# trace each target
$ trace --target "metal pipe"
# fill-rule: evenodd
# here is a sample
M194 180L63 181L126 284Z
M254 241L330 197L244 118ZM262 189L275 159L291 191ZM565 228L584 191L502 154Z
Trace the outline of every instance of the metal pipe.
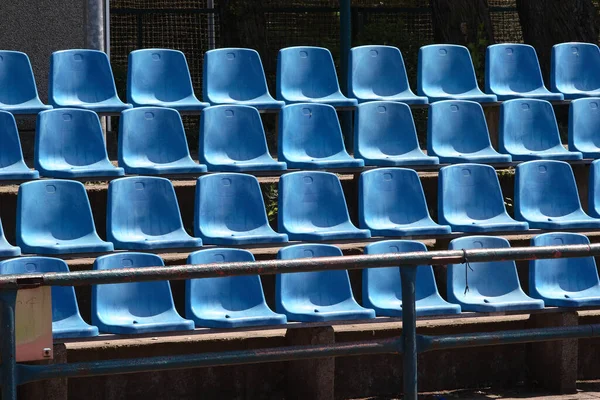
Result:
M401 353L401 342L397 339L380 339L382 340L353 342L315 346L299 346L265 349L186 355L103 361L44 365L19 365L19 384L54 378L71 378L169 370L202 367L208 367L285 361L343 356Z
M212 50L216 48L215 25L215 13L214 0L207 0L207 8L213 10L207 14L208 22L208 50Z
M2 400L17 400L17 375L16 352L15 319L15 313L17 290L5 290L0 292L0 313L2 332L2 338L0 346L1 362L0 368L2 387Z
M418 393L417 390L417 373L418 375L417 356L418 350L417 346L416 323L416 276L417 268L413 267L404 267L400 268L402 292L402 332L404 356L403 357L403 391L405 400L417 400Z

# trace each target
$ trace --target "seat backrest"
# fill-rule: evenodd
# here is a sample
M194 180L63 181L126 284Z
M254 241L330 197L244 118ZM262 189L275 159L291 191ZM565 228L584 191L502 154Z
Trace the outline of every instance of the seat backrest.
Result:
M21 245L31 237L45 238L50 237L62 240L70 240L82 237L95 232L95 227L89 200L84 186L81 182L66 180L44 180L24 183L19 188L17 202L17 217L16 230L17 242Z
M56 51L51 56L49 77L49 100L52 105L66 101L81 101L91 103L107 100L116 96L116 88L113 74L107 54L98 50L80 49Z
M454 304L459 299L468 299L469 294L493 297L512 292L520 288L515 261L490 262L470 263L470 268L465 264L448 264L447 281L448 288L447 292L448 300ZM471 236L451 240L448 250L458 250L506 248L510 247L509 242L504 238L488 236ZM469 292L464 293L468 282Z
M572 168L566 161L537 160L523 163L516 166L515 187L515 199L514 208L516 217L521 220L527 220L532 216L560 217L582 209L575 179Z
M140 177L119 178L110 182L108 190L107 233L108 241L125 236L158 236L168 234L183 229L183 225L176 195L172 183L167 179L156 177Z
M588 199L588 210L590 215L597 218L600 218L600 160L596 160L591 164L589 172Z
M65 261L56 258L42 257L21 257L0 262L0 274L42 274L52 272L69 272L69 269ZM51 290L52 294L52 317L53 321L61 321L73 315L79 315L79 310L73 286L53 286Z
M551 87L552 91L573 90L590 91L600 89L600 50L596 44L575 42L555 44L552 49L551 66Z
M296 95L302 95L311 98L318 98L327 96L340 91L338 80L333 59L329 50L321 47L290 47L279 50L277 69L277 99L284 100L289 94Z
M171 102L183 99L194 94L190 73L185 55L181 51L169 49L143 49L133 51L129 54L128 61L127 90L127 101L136 103L141 102L146 98L167 102Z
M221 158L225 153L230 159L242 161L251 160L268 153L268 149L263 125L259 112L256 108L242 105L224 105L205 108L202 112L200 125L199 156L201 162L209 164L211 160Z
M458 94L469 91L478 87L472 60L469 51L466 47L458 45L442 44L436 44L421 47L419 51L418 66L418 76L417 80L418 92L421 95L430 95L439 93Z
M195 236L205 239L204 231L223 231L246 232L267 225L268 221L261 189L258 180L253 176L245 174L231 173L219 173L202 176L197 180L194 224Z
M317 158L327 157L345 150L341 127L334 107L324 104L312 104L303 103L285 106L280 115L278 149L280 158L285 159L289 155L297 154Z
M350 221L344 193L339 179L335 174L324 172L301 171L283 175L280 180L278 202L278 222L279 232L294 231L293 227L301 227L307 225L326 228Z
M507 43L488 46L486 52L486 93L493 93L498 90L521 92L528 92L544 86L541 70L536 51L532 46L524 44Z
M499 141L500 151L505 152L509 152L513 149L525 148L530 151L541 151L561 145L561 141L558 126L552 105L547 100L531 99L514 99L503 102L501 106L499 130Z
M203 82L203 90L204 100L213 103L219 98L226 97L239 101L251 100L268 93L267 84L262 62L259 54L256 50L241 48L224 48L207 51L204 57Z
M0 50L0 89L0 105L16 105L37 98L38 94L34 76L29 58L25 53L16 51Z
M596 147L600 147L600 135L597 134L600 130L600 98L580 98L572 101L570 105L569 120L569 132L568 137L570 150L574 150L577 145L583 144L592 144ZM580 148L581 151L586 151L586 148Z
M350 75L348 80L349 88L349 95L352 97L364 97L359 95L362 93L380 96L390 96L398 94L410 89L405 66L401 52L398 48L389 46L380 46L368 45L353 48L350 53Z
M194 303L207 307L217 303L228 310L245 310L265 302L262 286L258 275L225 277L194 279L186 280L186 309ZM254 256L249 251L241 249L211 249L201 250L190 254L187 260L188 264L200 265L205 264L239 262L255 262Z
M119 140L119 163L123 166L125 158L147 160L156 164L164 164L179 160L190 155L184 128L180 114L175 109L155 107L141 107L122 111L120 119Z
M414 120L409 106L403 103L391 102L369 102L359 105L355 115L354 142L354 152L357 157L365 157L371 147L389 155L397 155L404 154L419 147Z
M4 111L0 111L0 169L8 167L17 163L23 162L23 155L19 135L15 118L11 113Z
M359 221L362 228L383 222L390 222L394 224L406 224L420 220L429 216L426 202L422 186L416 171L402 168L381 168L362 173L359 182Z
M279 274L276 281L276 304L284 304L286 300L291 301L299 299L309 299L313 304L323 306L333 305L353 297L352 291L348 274L346 270L322 271ZM283 248L279 250L277 258L285 260L295 259L325 257L337 257L343 255L340 249L334 245L316 244L301 244Z
M455 218L467 217L477 220L482 220L506 213L503 195L495 169L489 165L471 164L458 164L445 167L440 170L438 186L438 217L441 224L448 224Z
M575 292L584 290L600 284L596 264L594 257L585 257L581 258L559 258L534 260L530 261L529 269L530 283L530 292L539 294L539 288L544 287L551 289L558 289L562 291ZM589 245L591 241L583 234L562 232L560 233L547 233L534 237L531 242L532 246L542 246Z
M73 166L81 166L90 165L108 158L107 152L104 141L102 127L98 115L94 112L89 110L69 108L61 108L41 112L37 118L34 161L36 168L54 169L51 165L57 162L64 162Z
M427 138L429 151L435 154L439 154L438 151L449 150L453 150L463 153L470 153L491 147L491 143L488 129L484 113L480 104L472 101L448 100L434 103L430 105L429 112Z

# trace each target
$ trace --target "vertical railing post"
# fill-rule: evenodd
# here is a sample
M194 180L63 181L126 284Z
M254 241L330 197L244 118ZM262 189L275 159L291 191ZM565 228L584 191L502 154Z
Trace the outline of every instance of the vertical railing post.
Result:
M400 268L402 287L402 326L403 348L403 391L405 400L417 400L417 348L416 325L416 297L415 293L416 289L416 278L417 266L407 266Z
M0 324L2 331L0 349L0 368L2 388L2 400L16 400L17 396L17 375L16 356L15 313L17 290L14 289L0 291Z
M347 97L348 93L348 81L349 59L352 43L352 13L351 0L340 0L340 11L339 15L340 21L340 79L342 93L343 92ZM352 148L353 137L352 116L353 111L342 111L340 115L341 119L341 127L345 138L346 146Z

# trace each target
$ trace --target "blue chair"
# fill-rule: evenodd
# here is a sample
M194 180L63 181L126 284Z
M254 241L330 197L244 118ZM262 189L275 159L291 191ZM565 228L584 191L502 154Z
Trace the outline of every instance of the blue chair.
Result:
M510 154L515 161L524 161L542 159L565 160L582 160L582 154L578 152L572 152L565 149L562 144L557 123L552 105L547 100L529 99L515 99L504 102L501 106L499 130L499 147L501 152Z
M78 338L91 337L97 336L99 332L97 327L87 324L81 317L73 286L54 286L51 288L52 306L52 331L54 339ZM69 269L65 261L56 258L38 257L22 257L0 262L0 274L41 274L53 272L69 273Z
M532 46L524 44L505 43L488 46L486 52L486 65L485 69L486 79L486 93L496 95L499 101L503 101L518 98L533 98L551 101L559 101L565 99L561 93L552 93L545 87L536 51Z
M114 250L113 244L101 240L97 235L90 205L84 185L80 182L65 180L44 180L24 183L19 188L17 200L16 231L16 241L24 253L39 254L58 254L104 252L110 252Z
M21 255L21 249L16 246L12 246L7 240L5 236L1 221L0 222L0 258L15 257Z
M439 225L432 220L429 213L423 189L418 175L414 170L399 168L381 168L362 173L359 182L359 197L358 201L359 215L359 227L370 230L373 236L405 236L438 235L448 234L452 231L449 226Z
M596 44L571 42L554 45L552 49L551 60L551 91L563 93L565 99L573 99L585 97L600 97L600 50Z
M348 73L349 96L356 98L359 103L374 101L387 101L400 102L408 104L428 104L428 98L416 95L411 91L403 58L399 49L395 47L370 45L351 48L349 58L350 69Z
M561 258L537 260L531 260L529 264L529 291L532 297L542 299L547 306L562 307L584 307L600 305L600 282L594 257L587 257L583 258ZM585 235L574 233L548 233L534 237L531 242L532 246L590 245L590 241Z
M279 51L277 63L277 100L283 100L286 104L297 103L321 103L330 105L337 108L352 108L357 106L357 100L347 98L341 93L333 59L329 50L321 47L289 47Z
M19 135L16 122L14 116L10 113L6 111L0 111L0 180L30 180L39 178L39 172L34 170L30 170L24 161Z
M16 51L0 50L0 89L0 110L8 111L14 114L36 114L42 111L53 108L52 106L44 105L41 101L39 97L30 61L27 55L24 53Z
M375 310L361 307L354 298L347 270L332 270L324 271L277 274L276 279L276 311L285 314L290 321L311 322L321 322L339 320L354 320L375 318ZM280 249L277 257L284 260L319 257L335 257L344 255L337 246L318 244L301 244Z
M342 186L337 176L331 173L302 171L282 175L279 184L278 207L278 231L288 234L290 240L310 241L358 239L371 238L370 230L356 228L350 220Z
M178 314L175 308L169 281L153 281L149 282L137 282L114 284L92 285L92 321L103 333L126 334L140 334L173 331L188 331L194 329L194 322L183 318ZM95 259L93 270L113 270L127 268L164 267L163 261L158 255L143 253L124 253L104 256Z
M472 101L465 101L449 100L431 104L429 112L427 138L428 150L428 156L438 156L441 163L463 163L467 162L478 163L508 163L512 161L512 156L498 153L492 146L484 113L480 104Z
M507 214L503 196L496 171L490 166L475 164L459 164L441 168L438 179L438 216L440 223L450 225L455 232L485 232L508 231L524 231L529 229L528 223L516 221Z
M354 140L354 156L364 160L366 165L379 166L431 165L439 163L439 158L425 155L419 146L415 125L410 108L405 104L394 102L384 102L374 101L360 104L355 115Z
M121 114L118 141L118 151L119 165L123 167L126 173L131 174L151 175L172 174L200 174L207 171L207 166L195 163L191 158L184 128L180 115L175 109L154 107L141 107L125 111Z
M417 91L419 96L428 96L430 103L442 100L469 100L477 102L494 102L498 100L495 95L485 94L479 89L471 57L468 49L464 46L444 44L437 44L420 47L418 61Z
M589 174L588 197L588 209L589 215L596 218L600 218L600 160L596 160L591 164Z
M211 105L234 104L251 106L261 110L279 110L286 104L282 101L277 101L270 95L267 85L265 74L260 56L256 50L240 48L222 48L206 52L204 57L203 78L203 92L204 100L210 102Z
M180 51L168 49L143 49L130 52L128 59L127 90L127 101L135 107L150 106L173 108L181 112L198 112L209 105L199 101L195 96L187 61L185 55Z
M279 119L278 159L286 162L289 168L310 169L337 168L359 168L364 167L364 161L352 158L346 151L341 128L336 111L332 106L324 104L295 104L284 107Z
M244 174L226 173L220 173L203 176L197 180L194 225L194 232L196 237L201 237L206 244L229 245L241 245L265 243L283 243L288 241L288 235L277 233L270 227L259 182L254 176Z
M123 168L116 167L109 161L99 118L94 111L79 109L64 109L47 110L38 115L36 129L34 160L35 167L43 176L59 178L106 177L124 176Z
M267 145L265 133L259 111L253 107L241 105L225 105L209 107L202 112L200 125L199 156L201 162L205 163L211 171L227 171L232 172L255 171L275 171L288 169L286 163L275 161L270 155Z
M384 268L369 268L363 270L363 303L366 307L374 309L378 316L402 317L402 287L400 271L400 267L386 267ZM461 307L455 304L451 304L442 299L438 291L432 267L428 265L417 266L415 293L416 297L416 316L448 315L461 313ZM392 240L374 243L365 247L365 254L370 255L376 254L422 252L428 251L426 247L422 242L399 240Z
M528 297L522 290L514 261L500 261L496 262L484 262L465 264L448 264L447 290L448 302L460 305L463 311L484 312L497 312L535 310L544 308L544 301ZM498 237L482 236L472 236L455 239L450 242L449 249L454 250L509 248L510 244L506 239Z
M580 201L577 186L572 168L568 163L560 161L549 161L542 160L523 163L516 167L514 209L516 218L521 221L527 221L532 228L559 230L564 229L600 229L600 219L592 218L583 211Z
M133 107L129 104L123 103L118 97L112 71L108 57L104 52L85 49L75 49L55 52L51 55L49 77L49 102L55 107L71 107L82 108L105 114L117 114L124 110Z
M196 279L187 280L185 300L186 310L186 317L194 321L197 327L224 328L231 328L285 324L287 320L286 316L272 311L266 303L260 278L257 274L250 276L236 276ZM254 256L249 251L238 249L211 249L196 252L189 255L187 262L195 265L228 262L255 262Z
M581 99L573 100L570 105L569 114L569 132L568 136L569 150L583 153L583 158L590 158L595 159L600 158L600 135L597 134L600 132L600 98L583 98Z
M202 246L202 240L188 235L184 228L176 195L172 183L167 179L156 177L129 177L114 180L109 184L108 191L107 216L107 239L114 244L116 249L139 250L148 250L172 248L193 248Z

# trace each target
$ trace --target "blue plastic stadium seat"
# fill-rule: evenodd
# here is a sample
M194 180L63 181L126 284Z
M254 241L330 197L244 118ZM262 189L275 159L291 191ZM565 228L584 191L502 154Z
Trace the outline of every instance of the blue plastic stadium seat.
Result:
M209 105L199 101L194 94L190 73L185 55L180 51L168 49L143 49L130 52L128 59L127 94L127 101L135 107L148 106L168 107L183 112L192 112L199 111Z
M90 205L84 185L80 182L65 180L44 180L24 183L19 188L17 200L16 231L17 243L24 253L41 254L57 254L103 252L110 252L114 250L113 244L101 240L97 235Z
M277 67L277 100L284 100L287 104L296 103L324 103L337 108L356 107L358 103L356 99L348 99L341 93L333 59L329 50L321 47L289 47L279 51Z
M387 101L402 102L408 104L427 104L428 98L421 96L416 96L412 91L409 85L407 74L402 54L398 48L389 46L378 46L371 45L356 47L351 50L349 63L350 67L348 80L349 88L349 96L356 98L359 103L371 101Z
M449 224L454 232L485 232L508 231L523 231L529 228L528 223L516 221L507 214L503 196L496 171L491 166L475 164L461 164L444 167L440 171L438 181L438 216L440 224Z
M201 161L206 164L211 171L227 171L231 172L254 171L274 171L287 169L286 162L276 162L270 155L267 145L265 133L260 115L256 108L242 105L224 105L207 108L203 111L200 124L199 157Z
M600 305L600 282L594 257L586 257L582 258L561 258L537 260L530 261L529 268L529 291L532 297L542 299L547 306L562 307L583 307ZM590 241L585 235L574 233L548 233L534 237L531 242L532 246L590 245Z
M261 110L279 110L286 104L282 101L277 101L270 95L267 85L265 74L260 56L257 51L251 49L237 48L222 48L206 52L204 56L203 81L203 92L204 100L210 102L211 105L228 104L234 104L251 106Z
M554 45L552 49L551 62L551 90L554 92L559 92L564 94L565 99L574 99L584 97L600 97L600 50L596 44L573 42Z
M278 154L279 160L286 161L288 168L311 169L336 168L359 168L364 167L364 161L352 158L345 149L341 127L335 110L332 106L324 104L309 104L305 103L285 106L280 116L279 127Z
M287 320L286 316L272 311L266 303L260 278L257 274L249 276L234 276L186 280L186 317L194 321L197 327L224 328L231 328L285 324ZM238 249L211 249L196 252L189 255L187 262L195 265L228 262L255 262L254 256L249 251Z
M39 172L30 169L24 162L20 140L16 122L14 116L10 113L6 111L0 111L0 180L29 180L39 178Z
M443 235L451 232L450 227L439 225L432 220L429 213L423 189L417 173L413 170L400 168L381 168L362 173L359 182L359 227L371 230L372 236L407 236L430 235Z
M311 322L319 322L341 320L371 319L375 317L375 310L361 307L354 299L347 270L330 271L321 271L280 274L276 276L276 311L285 314L290 321ZM343 255L340 249L336 246L319 244L301 244L280 249L278 253L278 259L295 259L319 257L334 257Z
M517 166L515 180L515 201L514 205L515 217L521 221L528 221L530 228L549 229L600 229L600 219L592 218L583 211L580 201L577 186L572 168L568 163L561 161L550 161L540 160L523 163Z
M98 335L98 328L88 324L82 319L73 287L53 286L51 290L52 302L52 331L54 339L93 337ZM70 272L66 262L60 259L43 257L22 257L0 262L0 274L40 274L52 272Z
M584 98L573 100L570 105L569 120L569 132L568 136L569 150L581 152L584 158L591 158L595 159L600 158L600 135L597 133L600 132L600 98Z
M231 245L240 245L264 243L282 243L288 241L288 235L277 233L270 227L259 182L254 176L244 174L226 173L205 175L197 180L194 225L195 236L203 239L206 244Z
M350 220L342 186L337 176L331 173L302 171L286 174L281 177L279 185L278 206L278 230L288 234L290 240L310 241L358 239L371 238L370 230L356 228Z
M512 156L498 153L492 146L484 113L480 104L470 101L449 100L435 103L430 105L428 123L427 141L428 147L428 156L438 156L441 163L462 163L466 162L483 163L507 163L512 161Z
M544 304L543 300L529 298L522 290L514 261L500 261L496 262L485 262L465 264L454 264L448 265L447 290L448 302L459 304L463 311L486 312L521 311L527 310L544 309ZM449 250L509 248L510 244L506 239L498 237L482 236L470 236L456 239L450 242Z
M125 111L121 114L118 141L119 148L118 152L119 164L129 174L159 175L164 174L199 174L207 171L207 166L195 163L190 156L185 130L180 115L175 109L154 107L141 107Z
M420 149L413 117L409 106L401 103L372 101L359 105L355 116L354 139L354 153L355 157L363 159L366 165L381 166L429 165L439 164L439 158L425 155Z
M589 173L588 198L588 211L591 216L596 218L600 218L600 160L596 160L591 164Z
M55 107L72 107L88 109L100 113L118 113L133 106L124 103L118 98L113 74L108 57L104 52L86 49L75 49L54 52L51 57L49 76L49 102Z
M486 52L486 66L485 70L486 78L486 92L497 96L499 101L521 98L533 98L551 101L559 101L565 99L561 93L552 93L545 87L536 51L532 46L524 44L505 43L488 46Z
M94 111L71 108L67 108L44 111L38 115L36 129L34 163L35 167L43 176L59 178L106 177L124 176L123 168L116 167L109 161L103 135L102 129L98 115Z
M0 110L8 111L14 114L36 114L42 111L53 108L52 106L44 105L41 101L38 94L34 76L29 58L25 53L14 51L0 50Z
M547 100L529 99L513 99L505 102L501 105L499 131L499 147L501 152L511 154L514 161L524 161L540 159L567 160L582 160L582 153L565 150L562 144L556 119L552 105Z
M167 179L156 177L129 177L114 180L109 184L108 193L107 218L107 239L114 244L116 249L143 250L174 248L193 248L202 246L202 239L192 238L184 229L177 199L172 183Z
M0 258L13 257L21 255L21 249L16 246L12 246L7 240L4 233L2 223L0 219Z
M402 287L399 267L387 267L383 268L371 268L363 270L363 303L366 307L374 309L378 316L401 317L403 312L402 307ZM416 310L417 316L424 316L460 314L461 310L459 305L449 303L442 299L437 288L432 267L428 265L417 266L416 287ZM424 252L428 250L423 243L414 241L393 240L374 243L365 247L365 255L379 254L415 252Z
M459 45L437 44L420 47L418 61L417 93L421 96L427 96L430 102L453 99L458 100L469 100L479 102L497 102L497 96L484 93L479 89L471 57L468 48Z
M140 334L171 331L186 331L194 329L194 322L183 318L178 314L175 308L169 281L152 281L150 282L136 282L116 284L104 284L92 286L92 322L97 325L101 332L119 334ZM159 267L164 266L162 259L156 255L144 253L124 253L98 257L94 263L94 270L103 270L129 268Z

